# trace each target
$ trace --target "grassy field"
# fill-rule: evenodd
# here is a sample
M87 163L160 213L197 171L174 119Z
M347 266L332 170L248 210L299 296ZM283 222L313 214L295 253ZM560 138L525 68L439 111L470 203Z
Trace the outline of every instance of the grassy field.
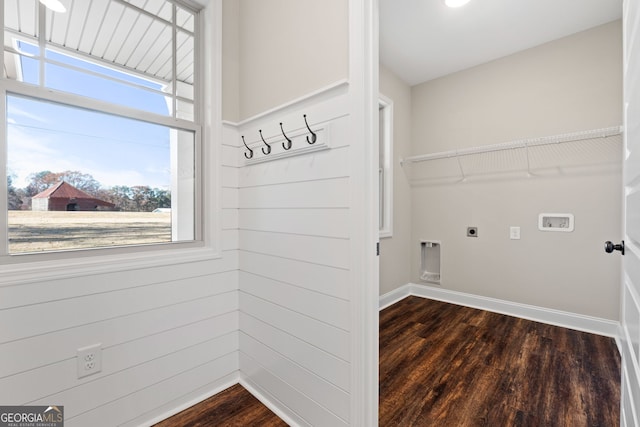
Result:
M171 242L171 213L121 212L55 212L9 211L9 253L36 252L75 249Z

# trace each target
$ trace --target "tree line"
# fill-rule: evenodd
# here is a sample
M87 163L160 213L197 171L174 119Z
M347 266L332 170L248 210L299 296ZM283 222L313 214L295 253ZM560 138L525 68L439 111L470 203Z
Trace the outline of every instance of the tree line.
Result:
M171 208L171 191L147 186L116 186L109 188L105 188L91 175L76 171L53 172L49 171L41 171L29 175L29 184L23 188L15 188L12 176L7 176L8 200L8 210L31 210L31 198L58 183L64 181L82 191L98 199L112 203L116 206L116 210L135 212L150 212L158 208Z

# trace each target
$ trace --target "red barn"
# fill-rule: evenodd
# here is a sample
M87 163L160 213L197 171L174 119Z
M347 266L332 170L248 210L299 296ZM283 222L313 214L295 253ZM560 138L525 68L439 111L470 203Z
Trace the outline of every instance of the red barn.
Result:
M86 193L63 181L42 192L32 197L32 211L84 211L107 210L114 210L115 204L98 199Z

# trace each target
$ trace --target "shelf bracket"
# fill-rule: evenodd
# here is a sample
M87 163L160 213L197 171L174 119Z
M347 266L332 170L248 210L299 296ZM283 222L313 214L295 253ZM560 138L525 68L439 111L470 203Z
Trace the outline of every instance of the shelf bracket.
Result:
M463 169L460 159L460 157L456 152L456 155L455 155L459 169L462 176L462 179L463 183L466 179L466 176Z

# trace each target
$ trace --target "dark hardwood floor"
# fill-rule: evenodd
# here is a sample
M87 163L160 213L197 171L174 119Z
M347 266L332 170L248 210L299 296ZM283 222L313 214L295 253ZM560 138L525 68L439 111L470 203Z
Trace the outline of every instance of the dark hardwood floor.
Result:
M220 393L155 425L155 427L280 427L287 427L286 423L279 418L245 389L241 385L237 384Z
M504 427L508 426L619 427L620 377L620 357L613 339L488 312L416 297L409 297L380 312L380 402L379 423L380 427L454 427L477 426ZM287 425L239 385L235 385L221 393L156 425L160 427L189 426L257 426L266 427Z
M619 425L620 379L620 359L614 339L488 312L416 297L410 297L380 312L380 403L379 422L381 427L394 426L560 426L564 427L591 426L612 427Z

